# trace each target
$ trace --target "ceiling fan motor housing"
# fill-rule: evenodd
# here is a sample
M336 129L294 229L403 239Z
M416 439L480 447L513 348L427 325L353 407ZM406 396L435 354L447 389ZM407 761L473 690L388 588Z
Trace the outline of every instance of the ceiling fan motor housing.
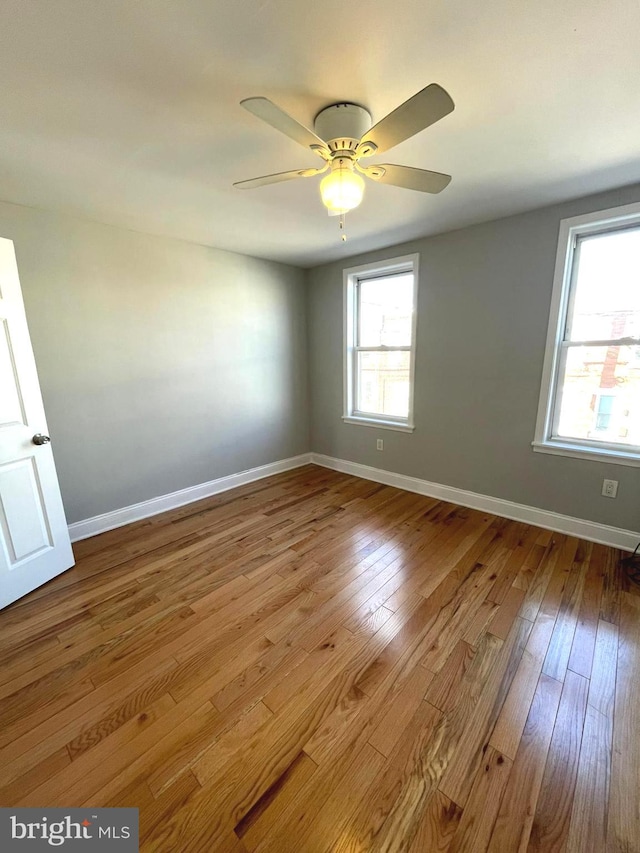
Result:
M372 126L371 116L367 110L360 106L350 103L337 103L325 108L319 112L314 121L314 130L319 137L327 142L329 149L333 152L355 152L361 138Z

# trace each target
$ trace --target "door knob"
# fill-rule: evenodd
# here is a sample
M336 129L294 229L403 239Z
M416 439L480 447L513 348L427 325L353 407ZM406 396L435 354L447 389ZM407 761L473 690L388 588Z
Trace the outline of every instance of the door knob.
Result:
M38 433L32 437L32 441L34 445L38 445L38 446L50 443L51 440L49 436Z

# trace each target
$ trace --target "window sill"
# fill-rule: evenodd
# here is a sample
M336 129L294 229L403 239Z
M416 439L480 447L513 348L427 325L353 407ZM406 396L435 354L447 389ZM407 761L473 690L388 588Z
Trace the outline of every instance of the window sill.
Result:
M532 446L534 451L549 454L576 458L587 459L593 461L622 465L630 467L640 467L640 454L632 452L619 451L602 448L592 448L568 442L543 442L533 441Z
M342 420L346 423L397 431L408 433L412 433L415 429L413 425L399 423L369 418L353 416L343 416Z

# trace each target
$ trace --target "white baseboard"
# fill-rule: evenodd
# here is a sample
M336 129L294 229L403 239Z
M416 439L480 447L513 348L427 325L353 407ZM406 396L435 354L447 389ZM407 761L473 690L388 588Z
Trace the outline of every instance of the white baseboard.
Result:
M364 465L319 454L311 453L311 463L365 479L490 513L507 518L622 549L632 551L640 539L640 533L568 516L490 496L480 494Z
M497 515L625 550L633 550L640 539L640 533L555 513L537 508L360 464L315 453L307 453L230 475L83 520L68 526L72 543L107 531L276 474L309 464L315 464L358 477Z
M278 461L203 483L83 520L68 525L72 543L107 531L190 503L254 481L255 481L311 463L311 453L306 453L298 456Z

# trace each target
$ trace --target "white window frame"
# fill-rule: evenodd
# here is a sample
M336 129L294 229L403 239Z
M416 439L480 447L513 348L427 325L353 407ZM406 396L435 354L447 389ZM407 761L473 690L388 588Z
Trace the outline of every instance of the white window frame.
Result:
M414 399L417 310L417 299L419 276L419 253L394 258L349 268L343 271L343 290L344 318L343 331L344 407L343 422L405 432L414 432ZM368 347L358 348L357 343L357 309L356 305L358 281L402 273L411 272L414 278L411 341L411 347L392 346L386 347ZM355 407L357 397L356 386L357 352L362 350L391 351L405 350L410 352L409 383L409 406L407 418L383 416L358 411Z
M636 467L640 467L640 447L623 445L594 439L565 439L555 436L559 410L559 379L562 363L563 344L575 275L574 260L579 237L615 231L628 227L640 227L640 202L624 206L565 219L560 224L552 297L535 436L532 444L534 451ZM615 344L639 344L640 340L632 338L623 338ZM602 345L611 343L603 340Z

